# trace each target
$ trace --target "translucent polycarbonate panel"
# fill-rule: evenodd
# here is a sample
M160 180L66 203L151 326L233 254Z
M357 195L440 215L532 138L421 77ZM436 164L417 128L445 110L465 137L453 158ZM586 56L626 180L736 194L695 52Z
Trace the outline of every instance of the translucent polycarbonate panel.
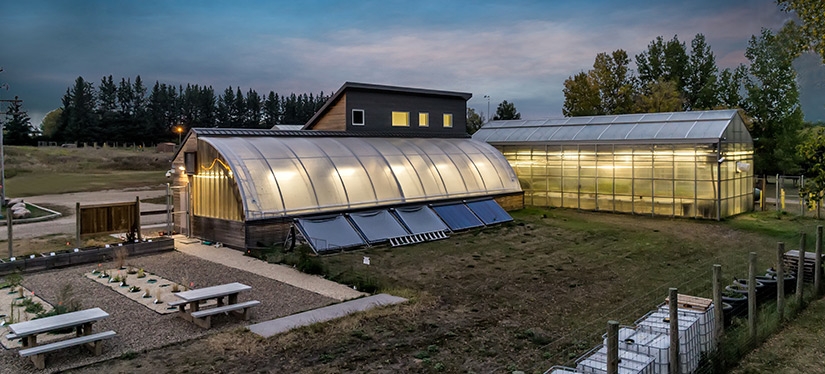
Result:
M365 245L366 243L347 220L341 215L337 215L333 217L313 219L304 219L300 218L296 220L298 225L299 229L316 253L322 253L328 251L355 247Z
M499 223L512 221L513 219L495 200L484 200L482 201L474 201L466 203L469 208L487 225L495 224Z
M553 138L553 134L564 127L556 126L558 127L543 127L536 130L532 135L530 141L545 141L549 140Z
M610 126L608 125L591 125L585 127L577 134L575 136L574 140L588 140L599 139L600 135Z
M431 207L448 226L453 231L463 230L476 227L480 227L484 225L482 221L463 203L454 204L437 206Z
M585 126L563 126L557 131L553 134L551 141L569 141L574 139L577 134L585 128Z
M605 116L595 117L597 118L593 123L609 123L614 124L627 123L631 123L640 122L645 116L645 114L624 114L626 115L610 116Z
M690 132L688 137L695 139L719 139L730 122L726 120L719 120L717 121L713 121L697 122Z
M591 123L594 119L596 117L570 117L566 122L565 120L565 124L570 125L582 125Z
M521 141L526 141L531 139L531 135L540 128L536 127L522 127L520 128L516 128L512 130L506 140L509 141L514 141L516 142Z
M700 114L699 119L704 120L722 120L724 119L729 120L735 117L737 110L734 109L730 110L722 110L712 111L694 112Z
M680 112L672 113L669 119L671 121L694 121L699 120L704 112Z
M636 124L613 124L607 129L603 132L598 140L624 140Z
M408 207L395 209L394 212L399 219L405 226L410 233L415 234L419 234L438 231L445 231L449 229L444 222L429 207L423 206L418 206L416 207Z
M641 140L654 139L656 135L663 127L664 123L646 123L643 125L639 125L634 127L628 134L625 139L630 140Z
M395 217L388 210L377 210L379 211L360 212L350 214L349 218L366 238L370 243L374 243L384 241L396 237L404 236L409 234Z
M672 115L674 113L652 113L650 114L646 114L638 121L641 122L646 122L644 123L653 122L661 122L668 121Z
M690 130L695 126L696 122L671 122L663 124L659 131L655 136L656 139L682 139L686 138Z
M310 213L423 201L486 196L521 191L513 170L502 155L488 144L467 139L320 137L220 137L200 136L205 144L210 144L232 170L245 219L260 219ZM207 209L209 202L205 199L203 209Z

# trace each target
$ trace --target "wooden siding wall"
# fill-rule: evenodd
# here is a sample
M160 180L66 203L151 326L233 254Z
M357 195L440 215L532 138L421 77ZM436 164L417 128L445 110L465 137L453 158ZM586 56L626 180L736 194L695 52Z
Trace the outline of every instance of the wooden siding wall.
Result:
M278 221L262 222L258 221L252 222L247 222L246 230L247 234L246 242L247 248L267 247L273 245L282 245L286 238L291 224L291 220L286 221Z
M507 211L519 210L524 208L524 193L522 192L513 194L500 196L493 198L500 206Z
M380 92L370 92L350 89L347 93L347 113L355 109L364 109L365 126L353 126L347 118L347 131L351 132L366 131L390 131L396 133L409 135L448 134L458 136L466 136L466 101L461 98L441 97L400 93ZM409 112L409 127L392 127L392 115L393 111ZM419 112L425 112L429 114L429 125L425 127L419 127ZM446 112L453 115L453 127L449 128L443 127L443 116Z
M192 236L200 238L204 240L215 242L220 242L225 246L237 249L245 249L245 230L243 222L197 216L193 216L192 221Z
M137 202L127 202L123 203L118 203L84 206L80 206L79 219L80 217L80 234L84 236L89 235L131 231L137 227L139 218L139 207Z
M350 120L348 111L347 110L347 98L345 93L340 98L315 124L311 129L313 130L338 131L345 131Z

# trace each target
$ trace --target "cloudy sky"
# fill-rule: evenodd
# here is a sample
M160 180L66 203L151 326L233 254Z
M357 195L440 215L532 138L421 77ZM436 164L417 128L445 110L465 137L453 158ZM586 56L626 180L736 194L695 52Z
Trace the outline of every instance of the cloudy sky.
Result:
M230 85L264 94L273 91L278 93L331 92L347 81L473 92L469 106L487 113L487 95L491 96L491 110L502 100L513 101L525 119L561 116L563 81L573 74L591 68L596 53L624 49L632 56L642 52L657 35L669 39L676 35L688 45L695 34L704 33L721 69L747 62L743 54L749 38L764 28L778 29L789 15L780 11L773 0L732 0L520 1L421 0L335 1L305 0L281 1L217 1L29 0L5 2L0 13L0 68L0 83L8 83L10 89L0 91L1 100L18 94L37 126L45 113L61 106L61 96L79 75L97 85L104 76L133 78L139 74L149 87L155 83L212 85L218 93ZM823 77L817 59L811 59L815 72L805 76Z

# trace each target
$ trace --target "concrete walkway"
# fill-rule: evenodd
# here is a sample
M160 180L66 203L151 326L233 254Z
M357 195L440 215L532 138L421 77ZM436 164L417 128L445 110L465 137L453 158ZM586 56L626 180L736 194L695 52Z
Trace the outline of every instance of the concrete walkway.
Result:
M290 267L265 262L252 257L244 256L243 252L223 247L216 247L202 244L196 239L188 239L182 235L175 235L175 248L180 252L226 266L246 271L313 292L341 301L358 298L368 295L341 284L333 282L318 276L302 273Z
M260 336L267 338L290 330L298 327L307 326L316 323L323 322L342 317L356 312L365 311L376 307L401 303L407 301L407 299L386 294L380 294L344 302L268 321L248 326L250 331Z

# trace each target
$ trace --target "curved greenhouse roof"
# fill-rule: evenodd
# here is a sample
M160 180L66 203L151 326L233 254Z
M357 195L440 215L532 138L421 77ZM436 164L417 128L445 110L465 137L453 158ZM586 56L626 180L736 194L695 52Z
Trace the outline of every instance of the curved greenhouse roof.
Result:
M488 144L470 139L442 138L396 138L329 136L303 136L281 132L262 132L257 135L196 129L197 139L214 148L223 160L237 186L245 219L252 220L436 200L484 196L520 192L519 183L512 169L500 153ZM214 164L214 160L198 160L202 164ZM290 136L270 136L279 133Z
M724 134L730 124L738 117L737 110L704 111L616 115L572 117L546 120L519 120L493 121L487 124L474 134L473 139L495 144L536 142L553 143L626 142L648 142L654 139L657 143L718 141Z

